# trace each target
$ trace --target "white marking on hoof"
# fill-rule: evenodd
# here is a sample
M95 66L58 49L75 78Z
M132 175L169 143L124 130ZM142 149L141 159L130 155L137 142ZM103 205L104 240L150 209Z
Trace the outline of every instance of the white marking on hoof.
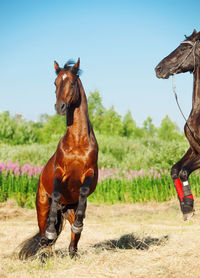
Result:
M46 238L50 240L55 240L57 237L57 233L56 232L52 233L54 232L48 232L46 229L45 236Z

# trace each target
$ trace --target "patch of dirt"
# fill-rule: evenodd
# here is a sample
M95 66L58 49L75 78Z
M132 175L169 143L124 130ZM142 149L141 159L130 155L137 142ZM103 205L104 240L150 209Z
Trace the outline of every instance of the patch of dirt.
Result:
M6 202L2 203L0 203L0 220L4 220L20 218L26 218L33 214L33 210L26 209L22 208L20 208L14 200L7 200Z

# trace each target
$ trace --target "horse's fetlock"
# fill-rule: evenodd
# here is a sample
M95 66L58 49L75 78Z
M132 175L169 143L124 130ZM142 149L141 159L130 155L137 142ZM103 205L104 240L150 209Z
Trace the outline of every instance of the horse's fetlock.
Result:
M83 197L87 197L89 194L90 189L87 187L81 187L80 190L80 196Z
M61 197L61 193L57 191L56 191L52 193L52 201L59 201Z
M181 181L187 181L188 179L188 173L186 169L182 169L179 174L180 176Z
M179 177L178 173L179 175L178 170L178 169L173 166L171 169L171 178L174 180L178 179Z

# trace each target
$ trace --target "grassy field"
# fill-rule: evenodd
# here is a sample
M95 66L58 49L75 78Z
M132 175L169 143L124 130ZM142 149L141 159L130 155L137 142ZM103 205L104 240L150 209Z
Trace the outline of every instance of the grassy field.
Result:
M17 255L18 250L17 246L26 238L34 234L37 230L36 214L34 210L22 209L15 205L12 200L0 204L0 223L1 227L0 238L0 278L53 278L57 277L86 278L114 278L133 277L142 278L149 277L171 278L200 277L199 269L200 267L199 255L200 243L200 228L199 224L200 218L199 212L200 208L200 199L197 199L195 203L197 213L190 222L183 222L177 200L173 200L169 202L159 203L152 202L145 204L115 204L110 206L104 205L97 205L89 203L83 232L79 244L79 258L75 260L71 260L67 253L70 236L70 227L67 222L56 244L53 256L47 260L45 266L38 260L23 262L18 260Z
M188 147L186 140L169 142L160 140L157 138L151 138L149 137L135 140L122 137L111 137L98 134L96 134L99 145L99 157L98 162L99 168L115 168L129 170L151 169L152 167L157 170L164 169L170 169L174 163L180 159L186 151ZM53 154L56 149L58 141L47 144L43 144L21 145L13 146L6 144L0 144L0 161L7 162L10 160L14 162L18 162L20 165L29 164L36 166L41 166L45 164Z

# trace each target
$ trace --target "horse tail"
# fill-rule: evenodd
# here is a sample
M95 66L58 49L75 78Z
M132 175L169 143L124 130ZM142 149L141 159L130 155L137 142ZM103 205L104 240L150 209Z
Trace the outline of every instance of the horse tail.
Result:
M40 250L46 247L54 244L57 239L56 237L56 239L52 241L43 236L42 237L39 231L37 234L21 243L20 246L21 249L19 253L19 259L22 260L27 260L28 258L36 256ZM62 214L60 210L58 210L57 213L57 223L55 226L57 233L58 237L61 232L63 228L63 221L64 219Z
M20 244L21 249L19 253L19 259L24 260L26 260L31 257L35 256L42 247L42 238L40 234L41 233L37 233L37 234L21 243L21 246ZM45 239L44 236L43 238Z

